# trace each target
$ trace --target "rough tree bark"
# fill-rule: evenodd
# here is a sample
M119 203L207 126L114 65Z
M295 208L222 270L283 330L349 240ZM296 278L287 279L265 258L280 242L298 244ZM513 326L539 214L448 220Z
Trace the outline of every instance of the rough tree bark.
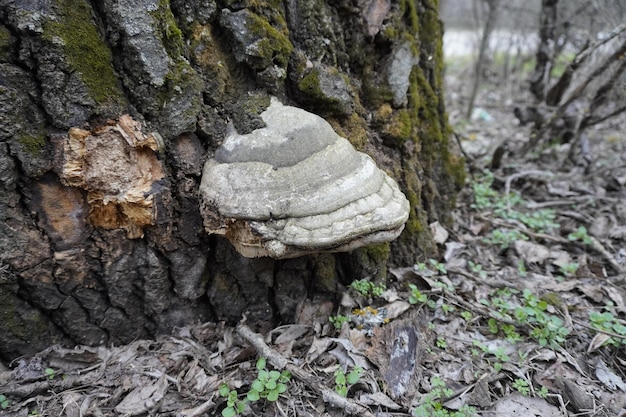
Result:
M249 322L261 328L293 320L299 301L328 298L340 283L367 276L384 280L388 265L410 265L437 252L427 225L435 220L446 224L465 171L462 162L448 146L449 133L442 96L442 31L436 0L187 0L58 0L38 1L0 0L0 358L6 361L56 343L81 344L124 343L194 321L218 320L237 321L246 310ZM323 116L359 149L370 154L399 184L411 202L411 214L403 234L397 241L344 254L322 254L282 261L243 258L223 239L205 235L197 195L202 166L224 137L229 121L240 131L258 128L258 104L271 95Z

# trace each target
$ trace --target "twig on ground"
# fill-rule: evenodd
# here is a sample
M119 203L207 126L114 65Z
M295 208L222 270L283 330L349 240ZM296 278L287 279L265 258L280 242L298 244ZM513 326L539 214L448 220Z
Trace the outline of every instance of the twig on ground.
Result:
M547 171L535 170L527 170L529 171L524 171L508 176L505 182L505 188L504 195L507 200L507 210L510 211L510 205L508 197L510 190L512 181L522 177L529 176L543 176L552 177L555 175L552 173Z
M255 348L260 356L266 357L269 363L279 370L285 369L313 390L321 394L324 401L335 407L343 409L347 414L369 417L376 417L364 406L351 399L342 397L332 390L321 387L315 381L314 377L307 371L291 363L278 352L267 345L261 335L252 331L249 327L244 324L237 325L237 332Z
M208 410L215 406L215 402L213 400L214 394L209 399L203 403L193 408L188 409L184 409L177 413L176 417L196 417L204 415Z
M484 279L484 278L478 276L457 268L447 267L448 272L460 275L469 278L478 283L492 287L499 288L504 288L510 286L510 283L501 279L497 278Z

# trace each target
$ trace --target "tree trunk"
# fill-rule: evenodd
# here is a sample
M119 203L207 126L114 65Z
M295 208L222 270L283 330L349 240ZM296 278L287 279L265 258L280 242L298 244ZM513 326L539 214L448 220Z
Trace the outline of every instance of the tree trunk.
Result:
M484 66L486 61L490 38L496 24L499 5L499 1L495 0L485 0L484 2L487 6L487 14L482 33L478 56L476 61L473 82L465 117L469 120L472 116L479 87L484 76L483 73Z
M442 91L442 31L436 0L282 0L131 0L54 0L34 2L0 0L0 358L7 360L42 349L52 343L83 344L124 343L194 321L223 320L236 323L246 311L248 322L261 329L293 320L301 301L328 299L340 284L359 278L385 279L388 265L411 265L438 252L427 225L435 220L449 225L451 209L464 176L463 162L451 151ZM318 114L399 182L412 207L404 232L395 242L338 254L321 254L280 261L239 256L225 239L204 233L197 192L203 165L223 139L231 122L238 131L259 128L257 102L271 96Z

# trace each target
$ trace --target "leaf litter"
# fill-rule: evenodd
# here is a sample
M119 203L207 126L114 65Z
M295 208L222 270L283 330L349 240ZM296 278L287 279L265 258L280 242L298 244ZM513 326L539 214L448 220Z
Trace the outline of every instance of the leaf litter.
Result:
M577 164L567 159L569 144L554 144L536 149L521 161L514 157L515 146L522 146L531 131L512 118L512 106L494 90L484 92L478 103L489 116L463 122L459 143L467 157L470 173L467 186L460 195L453 226L430 225L443 257L390 270L388 286L374 295L346 289L338 310L308 302L296 323L280 326L261 336L243 322L235 328L218 323L197 324L177 329L174 334L112 347L51 347L30 358L21 358L0 375L0 416L219 416L227 407L227 399L219 393L223 383L242 401L258 372L254 365L259 357L266 357L269 369L290 372L291 379L276 401L261 400L244 404L242 415L271 416L514 416L626 416L626 248L626 167L620 157L626 152L626 142L618 124L599 126L589 133L593 162ZM343 397L337 388L338 377L357 369L361 370ZM492 156L501 144L508 150L496 170L489 171ZM455 125L460 111L454 97L448 99L451 124ZM346 316L335 329L327 317L334 313ZM448 90L455 90L460 81L448 76Z

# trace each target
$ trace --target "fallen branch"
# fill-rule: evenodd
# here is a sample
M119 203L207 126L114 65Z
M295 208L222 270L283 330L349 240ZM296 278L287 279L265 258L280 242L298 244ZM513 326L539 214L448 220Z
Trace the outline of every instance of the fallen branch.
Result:
M269 363L279 370L287 369L294 376L305 384L310 388L320 394L324 401L334 407L343 409L347 413L351 415L358 415L368 417L375 417L375 415L364 406L351 399L340 396L335 392L329 389L321 387L315 381L314 376L305 370L291 363L282 355L267 345L261 335L252 331L249 327L244 324L239 324L236 332L252 345L257 351L259 355L266 358Z

